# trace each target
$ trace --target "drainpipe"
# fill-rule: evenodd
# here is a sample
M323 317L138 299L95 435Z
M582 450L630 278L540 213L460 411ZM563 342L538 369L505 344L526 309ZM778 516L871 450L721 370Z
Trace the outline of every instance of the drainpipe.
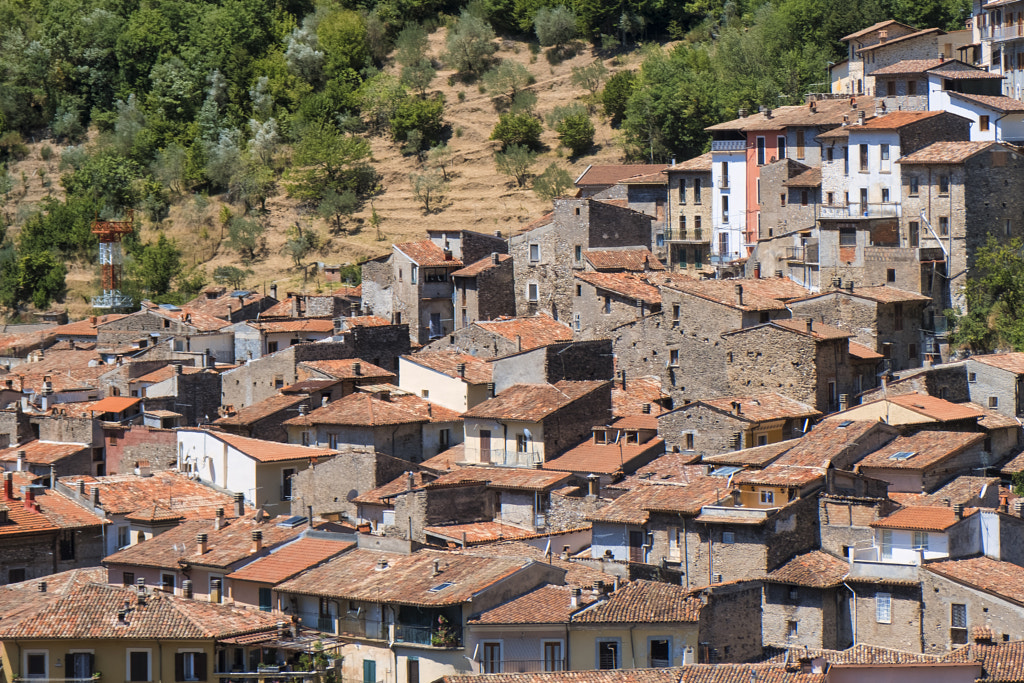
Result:
M680 514L683 523L684 557L684 567L686 586L687 590L690 586L690 579L688 549L688 532L686 522L686 518Z
M844 579L843 584L850 592L853 606L852 623L853 645L857 645L857 611L856 594Z
M634 630L638 624L632 624L629 629L629 637L631 649L631 656L632 668L634 669L638 668L636 662L636 651L634 639Z

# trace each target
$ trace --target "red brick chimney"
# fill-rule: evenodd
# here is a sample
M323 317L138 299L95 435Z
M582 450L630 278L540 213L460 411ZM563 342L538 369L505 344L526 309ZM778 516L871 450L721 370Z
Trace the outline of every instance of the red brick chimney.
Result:
M13 500L13 474L10 472L3 472L3 494L5 500Z

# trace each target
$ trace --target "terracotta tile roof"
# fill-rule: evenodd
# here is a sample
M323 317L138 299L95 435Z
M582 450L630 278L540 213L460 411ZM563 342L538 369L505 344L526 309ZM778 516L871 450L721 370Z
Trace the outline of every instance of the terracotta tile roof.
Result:
M643 443L620 443L626 437L622 436L619 443L596 443L591 439L571 449L562 455L543 464L544 469L571 472L606 474L613 474L619 472L632 472L639 466L648 462L665 451L664 439L655 438Z
M990 141L942 141L933 143L925 147L899 159L899 163L908 165L915 164L958 164L962 163L971 157L991 147L1002 147L997 143Z
M673 280L664 286L705 299L726 305L739 310L751 311L770 310L785 310L785 301L807 296L808 291L787 278L764 278L760 279L716 280ZM739 304L736 289L738 285L743 287L743 304Z
M362 295L362 284L355 286L344 285L332 291L332 295L336 296L349 298L360 299Z
M713 156L711 151L696 157L685 161L674 166L669 166L664 172L671 173L679 171L688 172L703 172L710 173L712 170L712 162Z
M952 507L948 506L912 506L903 508L884 518L870 523L871 527L885 529L920 530L931 531L945 531L959 522ZM977 511L969 508L964 510L964 519Z
M1014 98L1000 95L980 95L947 91L950 96L980 105L1001 113L1024 112L1024 103Z
M0 356L13 357L23 357L32 350L45 346L49 346L55 341L57 336L55 332L56 326L47 329L29 332L0 334Z
M895 37L889 39L883 43L878 43L865 47L859 48L858 53L871 52L881 48L887 47L893 44L909 40L912 40L933 34L938 35L945 35L945 32L937 28L927 28L913 33Z
M938 506L960 504L969 504L978 497L984 488L998 489L1000 481L998 477L969 476L965 475L958 477L931 493L905 493L890 491L888 496L902 506Z
M807 328L807 320L797 319L777 319L768 324L773 324L793 332L812 336L815 340L820 341L841 339L853 337L853 334L839 328L817 321L812 321L810 333Z
M72 569L42 577L46 582L47 588L46 593L53 595L61 595L91 583L106 583L108 577L106 567L88 567ZM13 591L39 595L38 583L41 579L37 578L15 583L8 584L2 588L11 591L0 598L0 610L5 609L8 605L7 599Z
M667 178L665 174L665 169L657 172L633 176L623 179L620 184L631 185L667 185Z
M658 288L649 284L644 276L630 273L592 272L574 273L574 277L587 283L601 290L605 290L622 296L626 298L639 300L649 305L661 305L661 294Z
M301 318L299 319L254 322L249 320L246 324L251 327L264 333L300 333L304 332L325 333L334 333L334 320L315 318Z
M612 389L612 407L613 415L617 417L623 416L648 415L648 413L644 413L644 405L651 406L649 415L656 416L666 411L659 402L669 397L661 388L661 380L657 377L640 377L627 380L625 390L623 390L621 382L616 382Z
M395 374L361 359L355 358L353 359L309 361L305 361L298 364L297 369L312 371L318 375L336 379L357 379L361 378L380 379L390 381L395 379ZM355 365L359 364L359 372L357 375Z
M996 560L983 556L962 559L924 562L922 569L932 572L961 584L969 586L1024 606L1024 568L1013 563Z
M453 378L460 379L470 384L487 384L493 380L493 365L477 357L455 351L422 351L415 354L403 356L405 360L436 371ZM459 364L464 364L464 373L460 375L458 368Z
M590 600L590 596L580 600L576 608L571 605L571 587L544 585L503 604L471 617L467 623L484 625L491 624L567 624L571 615L576 609L584 607Z
M739 450L716 455L703 457L701 461L723 466L765 467L791 448L798 442L794 439Z
M753 422L762 422L786 419L818 417L822 414L811 406L787 397L777 393L768 393L750 397L724 397L704 400L698 402L728 413L735 414L734 404L740 404L740 411L738 417ZM688 406L684 406L679 409L685 410Z
M902 60L890 65L870 71L872 76L889 75L921 74L934 67L944 64L945 60L941 58L932 58L928 59L918 59Z
M639 580L627 584L610 595L608 599L597 603L572 617L573 623L670 623L695 622L699 620L702 603L701 598L685 588L664 583Z
M832 650L800 647L794 648L781 648L777 654L766 661L781 663L787 660L791 662L800 657L821 658L830 664L850 665L855 664L869 665L890 664L894 665L924 663L935 663L943 661L948 655L933 655L910 652L873 645L858 644L846 650Z
M23 639L67 639L82 640L105 639L158 640L171 639L206 640L232 635L274 629L279 616L225 605L174 597L161 592L148 593L143 602L135 589L90 583L72 589L61 595L37 592L37 600L10 624L6 619L0 626L0 637ZM119 623L118 613L127 603L128 611L125 623Z
M460 268L464 265L462 261L451 256L446 258L444 250L428 238L420 241L395 244L394 248L402 253L415 263L422 267L456 267Z
M939 421L951 421L981 417L981 412L964 404L955 404L940 398L918 393L913 393L897 396L888 397L890 402Z
M213 489L174 471L158 470L146 477L133 474L120 474L97 477L78 475L61 476L58 481L75 491L79 481L84 481L87 493L93 488L98 488L100 493L100 505L107 514L144 514L156 508L160 508L161 514L183 519L214 519L217 508L223 508L228 519L235 516L232 495Z
M359 504L365 504L385 506L391 505L393 498L410 490L407 472L378 487L367 491L353 498L351 502ZM436 477L422 471L413 472L412 490L421 490L425 483Z
M265 513L258 511L245 517L228 520L220 530L214 529L214 524L207 520L185 521L176 527L147 540L114 553L103 560L104 566L119 565L178 569L183 564L229 569L242 560L252 557L252 532L258 530L262 532L262 554L269 554L270 549L299 537L307 527L301 526L293 528L277 526L277 517L266 521L257 521L257 517ZM196 538L198 533L206 533L208 537L207 553L199 554Z
M542 227L546 226L554 222L554 212L552 211L529 223L513 229L511 235L518 235Z
M917 31L914 27L892 20L885 20L858 31L850 34L840 39L843 42L859 38L875 31L892 26L899 26L912 31Z
M226 578L236 580L272 584L276 585L355 547L355 542L306 537L287 544L275 550L269 555L256 560L229 574Z
M455 524L424 526L424 532L429 535L441 538L453 543L464 544L471 546L491 543L504 540L519 540L550 537L550 532L536 532L496 521L482 521Z
M478 592L513 575L530 564L532 560L521 558L498 558L424 550L406 555L355 548L276 587L282 593L293 593L371 602L375 603L432 606L454 605L467 602ZM436 559L439 563L440 572L435 575L432 568ZM382 560L387 563L383 569L378 563Z
M175 365L169 364L147 374L129 380L129 384L148 383L155 383L164 381L171 378L175 373ZM183 365L181 368L182 374L186 375L197 374L203 372L204 368Z
M857 469L872 468L902 470L923 471L936 466L970 448L982 443L987 436L981 432L967 432L922 430L910 435L901 435L878 450L867 455L856 464Z
M648 270L664 271L665 267L649 249L598 250L590 250L584 251L584 257L595 270L644 272Z
M388 320L379 316L371 315L363 316L350 316L342 319L341 324L341 329L345 330L355 327L377 327L390 326L392 323Z
M256 291L232 290L225 288L208 288L183 306L187 309L227 320L244 305L248 306L265 299L273 300ZM207 297L207 293L220 294L214 298Z
M143 315L150 313L162 318L175 321L192 327L201 332L210 332L217 331L231 324L225 320L203 312L185 307L181 307L177 310L166 309L148 302L143 302L140 311L131 315Z
M858 446L858 440L870 431L876 428L877 422L868 420L862 421L854 421L844 427L839 425L846 424L846 420L829 419L819 423L809 432L798 439L791 441L792 445L775 463L781 464L827 468L835 458Z
M777 462L767 465L764 469L746 471L738 473L733 477L733 484L743 484L788 487L801 487L806 486L818 480L823 480L825 475L825 468L781 464Z
M260 318L291 317L293 313L295 305L297 302L300 313L305 310L304 301L302 297L296 296L289 296L276 304L268 308L261 314Z
M294 460L334 456L338 454L336 450L273 442L239 436L225 432L206 430L189 429L184 431L197 431L205 433L226 443L242 453L260 462L268 462Z
M766 578L767 582L811 587L816 588L828 588L840 585L849 571L849 566L848 562L820 550L815 550L796 556L780 567L769 573Z
M69 337L97 337L97 326L126 317L126 314L104 314L106 315L95 316L95 321L92 317L58 326L52 329L58 336Z
M311 394L323 391L341 384L342 380L334 379L329 379L307 378L281 388L280 390L282 394L294 396L300 394Z
M460 443L420 463L420 466L437 471L446 471L456 468L456 463L465 461L465 456L464 451L465 447L465 443Z
M670 452L664 454L652 462L642 467L631 477L619 485L633 486L653 482L664 482L682 484L687 484L704 476L704 467L696 464L700 456L689 452L676 453Z
M410 395L393 395L388 399L378 398L369 393L356 392L315 409L307 415L296 416L285 421L285 425L305 426L323 424L373 427L377 426L435 422L455 422L461 419L459 413L421 398Z
M884 358L884 355L877 352L867 347L857 343L851 340L849 343L849 354L850 356L859 360L879 360Z
M20 492L21 486L32 484L26 481L16 488L11 499L0 498L0 504L8 508L8 523L0 526L0 537L28 535L56 531L60 529L79 529L101 527L110 522L81 507L57 492L36 486L34 490L35 504L31 509L25 506L24 493Z
M970 357L971 361L981 363L1016 374L1024 374L1024 352L1010 352L1008 353L1002 353L975 355Z
M851 130L894 130L941 115L942 111L897 111L867 119L864 123L851 128Z
M772 109L770 119L765 112L759 112L740 118L707 127L706 131L734 131L779 130L789 127L800 127L839 126L843 120L843 116L851 113L849 99L831 99L815 101L813 111L808 104L784 106Z
M666 164L605 164L601 165L591 165L576 179L575 186L580 187L609 186L614 185L628 178L655 173L659 173L666 168Z
M600 381L570 381L562 380L555 384L516 384L503 391L495 397L478 404L464 414L464 418L483 418L517 420L529 422L538 422L560 409L586 396L606 388L610 390L610 382Z
M657 415L639 414L637 415L628 416L618 418L612 421L610 426L621 429L632 430L632 429L643 430L657 431L659 427Z
M564 472L508 467L469 466L460 468L442 475L422 486L426 489L436 489L473 483L481 483L490 488L542 492L551 490L570 480L571 474Z
M632 669L569 671L538 673L513 673L443 676L437 680L443 683L681 683L680 676L683 670L678 668L667 668L663 669ZM748 673L744 679L735 679L739 683L749 683L750 677ZM764 683L783 683L774 681L764 681Z
M141 398L136 397L114 396L109 396L94 403L91 408L92 413L121 413L137 406L141 403Z
M689 483L684 485L651 483L638 485L617 498L613 502L588 516L591 521L600 522L614 522L630 524L643 524L649 519L649 512L665 512L692 515L698 514L703 506L714 504L730 493L726 478L721 477L697 475L691 478Z
M880 286L866 287L855 287L851 295L870 299L879 303L913 302L918 301L922 302L931 301L930 297L922 295L920 293L908 291L885 285Z
M11 447L0 451L0 462L16 462L18 451L25 451L25 462L36 465L47 465L56 463L63 459L91 449L90 444L44 441L36 439L17 446Z
M492 256L487 256L465 267L451 273L452 277L476 277L487 270L498 265L494 263ZM508 254L499 254L498 257L499 264L509 260L513 257Z
M571 587L591 588L596 580L611 585L615 577L600 570L594 565L572 560L563 560L557 552L549 556L541 549L522 541L514 540L504 540L504 541L463 549L456 548L452 553L488 557L513 557L547 563L566 571L565 584ZM557 549L553 540L552 545L553 551Z
M945 661L961 661L980 662L982 666L982 675L978 680L987 683L1008 683L1024 680L1024 641L993 643L974 643L954 651L945 657Z
M571 341L573 337L572 329L567 325L544 314L540 314L532 317L501 318L491 321L478 321L473 324L487 331L502 337L514 342L518 336L521 340L521 350L524 351L564 341Z
M277 394L252 405L239 409L235 414L219 418L213 421L213 425L221 427L228 426L248 426L282 411L286 411L291 407L297 415L299 404L309 401L309 395L293 395Z
M784 181L782 185L786 187L820 187L821 183L821 171L819 167L814 167L800 173Z

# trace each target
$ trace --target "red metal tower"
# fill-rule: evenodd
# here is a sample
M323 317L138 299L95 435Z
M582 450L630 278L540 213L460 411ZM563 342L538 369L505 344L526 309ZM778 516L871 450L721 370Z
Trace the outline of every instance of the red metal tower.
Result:
M123 261L121 242L123 236L133 231L133 210L128 209L125 221L108 221L94 220L91 232L99 236L99 257L101 268L101 282L102 294L92 299L93 308L117 309L130 307L133 303L131 298L119 291L121 280Z

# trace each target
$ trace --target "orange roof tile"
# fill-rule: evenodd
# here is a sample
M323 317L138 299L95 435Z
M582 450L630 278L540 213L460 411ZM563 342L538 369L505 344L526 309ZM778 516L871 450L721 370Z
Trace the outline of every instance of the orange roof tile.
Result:
M1008 149L992 141L941 141L936 142L899 159L899 163L908 165L919 164L959 164L991 147L998 147L1002 149Z
M363 316L349 316L341 320L342 329L348 329L354 327L377 327L390 326L392 323L388 320L379 316L371 315Z
M648 270L664 271L665 267L657 257L648 249L643 249L599 250L588 250L584 252L584 257L595 270L644 272Z
M492 256L488 256L450 274L454 277L476 277L481 273L497 265L493 261ZM499 254L498 257L499 264L507 261L513 257L507 254Z
M86 492L96 487L100 493L100 506L107 514L152 515L155 509L159 508L161 518L198 519L214 520L217 508L223 508L228 518L235 516L232 496L209 487L182 474L167 470L158 470L145 477L132 474L120 474L97 477L85 475L71 475L58 478L60 482L75 491L79 481L85 481Z
M582 398L607 387L610 392L610 383L603 381L568 381L564 380L554 384L521 384L513 385L496 396L477 405L465 413L463 417L519 420L531 422L538 422L560 409Z
M427 239L414 242L408 242L393 245L395 249L401 252L413 262L422 267L455 267L460 268L464 265L462 261L451 256L446 257L444 250L432 241Z
M333 333L334 325L333 320L316 318L301 318L299 319L255 322L250 320L245 324L264 333L300 333L304 332L323 333Z
M388 381L395 379L395 374L358 358L353 359L333 360L305 361L297 365L298 370L309 370L320 376L341 380L346 379L380 379ZM300 372L300 378L305 379L313 376L303 377Z
M814 550L795 557L768 574L766 578L767 582L811 587L816 588L828 588L840 585L849 571L849 566L848 562L820 550Z
M811 406L777 393L768 393L750 397L723 397L703 400L697 402L753 422L763 422L776 420L802 418L813 418L818 417L822 414ZM679 409L684 410L694 405L689 404ZM739 414L736 413L735 404L739 404Z
M872 420L854 421L835 419L826 419L814 426L812 430L800 438L787 442L793 444L775 462L780 464L828 468L833 460L857 448L860 439L873 430L880 429L890 430L895 434L895 430Z
M657 582L638 580L627 584L611 594L607 600L598 602L571 617L573 623L664 623L695 622L699 620L703 603L699 595L683 587Z
M971 361L981 363L1016 374L1024 374L1024 352L1010 352L1008 353L1002 353L975 355L970 357Z
M669 397L661 388L661 380L657 377L639 377L627 380L625 390L623 390L621 382L616 382L612 389L612 405L613 415L617 417L639 415L647 415L656 416L666 411L659 402ZM650 406L650 413L644 413L644 405Z
M664 452L664 439L655 438L643 443L596 443L591 439L571 449L562 455L543 464L543 469L570 472L612 474L618 472L631 472L657 457ZM625 437L621 436L619 441L624 441Z
M279 394L267 398L252 405L240 409L232 415L225 416L214 420L212 424L220 427L229 426L247 426L280 412L294 409L297 414L297 405L309 401L309 396L304 394Z
M277 584L289 579L308 569L355 547L353 542L308 537L297 540L272 551L270 555L258 559L227 575L227 579L273 584Z
M446 525L433 525L424 527L424 533L455 543L470 545L480 545L505 540L519 540L549 536L550 532L538 532L495 521L482 521L478 522L459 523Z
M729 493L724 477L696 475L685 485L652 483L639 485L617 498L613 502L588 516L591 521L633 524L643 524L648 520L649 512L665 512L692 515L698 514L704 505L712 505Z
M868 119L863 124L859 124L855 127L851 127L850 131L859 130L897 130L908 125L941 115L942 111L896 111Z
M585 600L581 599L575 608L571 603L571 587L545 585L472 617L467 621L472 624L486 625L491 624L560 624L568 622L571 614L577 609L584 607L592 598L588 595Z
M573 276L601 290L609 291L627 298L639 300L651 305L661 305L661 294L659 289L651 285L643 276L632 273L592 272L577 273Z
M176 372L175 365L170 364L134 379L129 380L129 384L140 383L155 383L164 381L171 378ZM189 375L203 372L206 369L192 366L181 365L181 374Z
M760 467L765 467L777 459L784 453L798 443L798 439L791 439L765 445L748 448L711 456L704 456L701 461L723 466Z
M401 357L410 362L435 371L453 378L460 379L469 384L486 384L492 381L493 365L477 357L455 351L422 351L414 354ZM464 365L464 372L460 374L459 365Z
M970 448L983 442L987 436L983 432L964 432L921 430L911 435L899 436L891 442L860 460L856 465L857 469L868 468L911 470L923 471L936 466ZM898 453L900 457L894 459Z
M566 472L507 467L470 466L461 467L423 484L423 489L434 489L471 484L484 484L489 488L498 489L532 491L549 491L571 480L571 475Z
M949 95L957 99L962 99L1002 113L1017 112L1024 112L1024 103L1014 98L1000 95L982 95L947 91Z
M544 314L529 317L501 318L490 321L478 321L473 324L487 331L514 342L518 337L521 341L521 350L524 351L564 341L571 341L573 337L572 329L567 325Z
M119 413L130 409L141 403L141 399L137 397L109 396L94 403L91 408L91 412L108 413Z
M1009 600L1020 605L1024 605L1024 567L1011 563L981 556L961 559L927 562L922 565L923 569L960 583Z
M307 415L300 415L285 421L285 425L305 426L319 424L330 424L356 426L376 426L434 422L454 422L460 419L459 413L412 395L393 395L387 399L375 397L373 394L356 392L314 410Z
M816 321L811 322L811 329L808 331L808 321L799 319L778 319L769 323L800 334L809 335L819 341L842 339L853 337L853 334L839 328Z
M781 464L777 462L767 465L764 469L739 472L733 478L733 484L743 484L785 487L803 487L825 478L825 468Z
M187 429L182 431L196 431L207 434L226 443L242 453L260 462L267 462L295 460L333 456L339 454L336 450L273 442L239 436L225 432L210 430Z
M849 355L860 360L879 360L885 357L881 354L867 347L857 343L851 340L849 343Z
M945 32L937 28L927 28L913 33L895 37L889 39L883 43L878 43L868 46L859 48L858 53L871 52L882 48L886 48L890 45L908 40L912 40L932 34L941 35L945 35Z
M898 396L888 397L890 402L939 421L949 421L974 418L981 418L981 411L964 404L955 404L940 398L918 393L912 393Z
M610 186L635 176L659 173L666 168L666 164L604 164L589 166L575 181L576 187Z
M763 278L759 279L715 280L688 280L674 279L663 286L742 310L782 310L786 308L784 301L805 297L809 291L787 278ZM736 287L743 286L743 304L739 304Z
M91 450L90 444L46 441L36 439L20 445L0 450L0 462L16 462L19 451L25 451L25 459L27 463L38 465L49 465L86 450Z
M712 170L712 160L713 156L711 152L708 152L699 156L682 162L673 166L670 166L665 169L665 173L682 172L701 172L710 173Z
M806 170L784 181L782 185L788 187L820 187L821 183L821 169L816 167Z
M886 517L870 523L870 527L886 529L921 530L930 531L944 531L961 521L956 516L954 509L949 506L911 506L899 510ZM975 513L977 509L967 508L963 514L965 518Z

